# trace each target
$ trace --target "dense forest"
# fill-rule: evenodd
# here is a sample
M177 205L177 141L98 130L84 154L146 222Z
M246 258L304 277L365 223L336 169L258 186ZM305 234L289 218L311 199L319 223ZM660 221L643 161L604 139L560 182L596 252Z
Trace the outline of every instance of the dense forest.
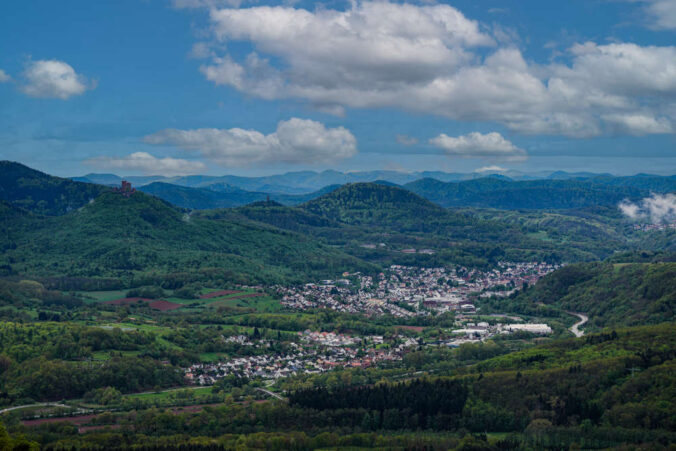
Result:
M0 198L18 207L43 215L59 215L76 209L84 205L104 192L109 191L110 188L89 183L77 182L66 179L50 176L17 163L5 161L0 161Z
M128 198L114 193L107 193L78 210L61 216L45 218L15 213L4 216L0 222L2 245L7 250L0 258L6 272L28 274L35 276L112 277L130 280L139 272L156 271L167 273L180 271L198 273L216 268L228 277L245 281L303 280L311 274L321 277L352 269L369 270L369 265L332 248L300 235L248 222L214 221L195 218L156 198L138 192Z

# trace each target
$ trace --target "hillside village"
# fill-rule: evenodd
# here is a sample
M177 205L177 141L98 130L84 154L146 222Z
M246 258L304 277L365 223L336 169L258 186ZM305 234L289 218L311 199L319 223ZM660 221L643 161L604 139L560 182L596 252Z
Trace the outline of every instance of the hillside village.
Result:
M409 350L420 345L416 339L399 335L388 341L390 345L385 348L377 348L385 342L383 336L371 336L359 337L327 332L313 332L308 330L299 334L299 342L290 343L288 352L270 353L259 355L235 358L227 361L204 364L195 364L185 369L185 377L188 382L203 385L212 385L222 378L231 375L239 378L273 380L298 374L314 374L327 371L337 367L354 368L366 368L383 361L401 360ZM264 340L254 344L242 335L239 339L245 345L263 348L271 346Z
M474 301L477 297L508 296L525 285L533 285L542 277L560 267L559 265L537 262L517 263L501 262L495 270L483 271L461 267L451 268L421 268L393 265L385 272L379 274L376 278L358 273L344 273L343 278L335 280L325 280L320 283L308 283L301 287L276 287L284 305L290 308L302 310L317 308L328 308L336 311L372 315L390 314L396 317L428 316L432 311L441 312L451 311L471 313L476 311Z
M633 230L644 232L658 231L672 229L676 229L676 221L672 221L670 222L650 223L646 223L634 224L632 227Z
M217 362L194 364L184 369L186 383L201 385L214 385L219 379L229 376L250 380L259 379L270 381L299 374L317 374L337 368L367 368L383 362L401 361L407 353L427 347L443 346L448 347L457 347L465 343L479 343L500 334L508 334L521 331L537 335L552 334L552 330L547 324L529 324L517 323L513 324L480 322L474 323L472 318L459 314L455 323L458 328L449 332L450 338L426 342L422 339L399 334L389 337L373 335L360 337L351 335L306 330L298 333L298 341L289 343L286 349L275 352L269 351L273 343L268 340L253 340L243 334L225 339L242 346L268 351L263 354L239 357Z
M373 315L389 314L401 318L455 312L455 329L448 330L446 338L430 341L399 334L387 337L375 335L361 336L307 330L298 334L297 339L283 349L271 352L272 341L261 339L257 340L245 335L232 336L223 339L241 346L259 350L260 354L233 358L226 361L196 364L184 369L186 382L201 385L213 385L221 378L232 375L238 378L272 380L300 374L321 373L337 367L367 368L381 362L402 360L407 353L423 347L434 346L457 347L465 343L479 343L499 335L522 332L538 335L552 334L552 328L545 324L524 324L519 317L501 317L492 322L476 321L474 301L479 296L506 296L526 285L530 285L559 266L542 263L511 263L503 262L496 269L484 272L461 267L451 268L417 268L394 265L374 278L360 273L344 273L341 279L306 284L300 287L275 287L284 305L289 308L303 310L318 308L329 308L337 311Z

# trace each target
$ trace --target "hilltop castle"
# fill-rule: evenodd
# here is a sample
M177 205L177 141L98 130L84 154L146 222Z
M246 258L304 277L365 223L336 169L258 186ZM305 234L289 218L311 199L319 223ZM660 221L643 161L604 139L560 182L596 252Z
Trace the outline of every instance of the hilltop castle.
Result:
M120 187L114 189L115 192L121 194L126 197L130 197L132 194L136 192L136 189L132 187L131 183L124 180L123 180Z

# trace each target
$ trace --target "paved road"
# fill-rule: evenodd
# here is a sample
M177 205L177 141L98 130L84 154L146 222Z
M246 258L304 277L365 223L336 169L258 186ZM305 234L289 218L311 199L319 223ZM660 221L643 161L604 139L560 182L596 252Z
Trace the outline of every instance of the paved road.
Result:
M584 331L580 331L579 327L585 324L588 320L588 316L585 315L581 313L571 312L566 312L574 316L576 316L581 319L571 327L570 330L576 337L581 337L584 335Z
M78 407L71 405L67 405L59 403L37 403L35 404L24 405L11 407L0 410L0 414L15 410L34 407L57 407L74 408ZM185 386L181 387L178 387L166 389L159 391L150 391L135 393L129 393L132 395L153 394L158 393L162 393L187 389L193 390L196 389L204 388L204 386Z
M279 395L275 393L265 389L261 388L256 388L256 390L257 390L275 398L284 401L286 401L286 399Z
M66 404L54 403L36 403L38 404L33 404L18 406L7 408L0 410L0 414L15 410L34 407L57 407L72 408L72 406L64 405Z

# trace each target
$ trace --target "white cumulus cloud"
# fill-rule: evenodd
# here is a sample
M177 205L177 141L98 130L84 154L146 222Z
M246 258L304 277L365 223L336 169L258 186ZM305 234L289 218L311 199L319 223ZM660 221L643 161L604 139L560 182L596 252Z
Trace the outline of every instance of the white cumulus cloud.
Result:
M74 69L68 64L62 61L54 60L38 60L29 62L23 74L25 82L21 87L22 92L32 97L68 99L70 97L83 94L86 90L95 88L95 83L89 80L85 77L76 73Z
M443 116L456 120L497 122L524 134L550 134L585 137L607 134L636 134L673 133L676 119L676 46L642 46L630 43L599 44L591 42L574 45L566 52L567 63L538 64L526 60L519 49L499 38L500 30L493 26L492 31L446 4L424 5L392 3L385 1L356 1L346 10L259 6L236 9L230 8L210 9L213 42L222 46L234 42L248 42L254 50L242 60L226 53L214 55L200 69L208 80L263 99L302 99L321 111L344 114L345 108L393 108Z
M635 113L628 113L626 114L612 114L603 116L603 119L610 125L615 124L626 133L639 136L648 134L673 133L673 127L670 120L664 117L658 118L654 117L649 114Z
M199 129L189 130L167 129L144 137L145 143L170 145L186 150L197 151L203 157L218 164L229 166L246 166L270 163L298 163L311 164L335 161L353 156L357 153L357 141L353 134L343 127L329 128L316 121L294 118L278 123L276 131L267 135L255 130L247 130L238 128L226 129Z
M11 76L7 74L4 70L0 69L0 83L4 83L9 81L11 80Z
M514 161L524 160L527 156L525 151L504 138L501 134L494 132L483 134L477 132L473 132L466 135L455 137L451 137L443 133L429 141L429 143L445 151L447 155L451 156L468 157L488 157Z
M650 26L655 29L662 30L672 30L676 29L676 0L645 0L647 4L643 7L648 16L650 21Z
M478 173L489 172L503 172L507 171L507 169L496 165L491 165L489 166L484 166L479 168L474 171Z
M84 162L88 165L100 168L139 171L145 174L158 175L186 175L198 173L207 168L204 163L197 161L192 161L168 157L159 158L145 152L136 152L127 156L117 157L107 157L103 156L90 159Z
M655 194L636 203L625 200L618 205L623 214L632 219L647 219L656 224L666 222L676 221L676 193L669 193L665 194Z

